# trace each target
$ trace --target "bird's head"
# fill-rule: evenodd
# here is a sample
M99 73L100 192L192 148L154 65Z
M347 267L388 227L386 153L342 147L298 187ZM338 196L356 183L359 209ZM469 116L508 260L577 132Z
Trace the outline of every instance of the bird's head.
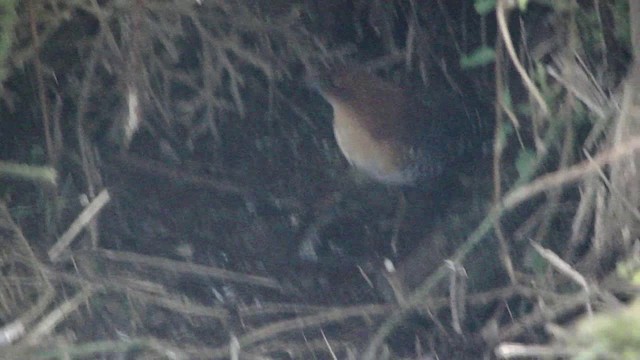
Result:
M365 70L354 65L340 64L317 70L311 70L307 76L307 84L313 89L317 91L332 104L337 101L344 102L358 101L371 93L370 89L378 88L386 84Z

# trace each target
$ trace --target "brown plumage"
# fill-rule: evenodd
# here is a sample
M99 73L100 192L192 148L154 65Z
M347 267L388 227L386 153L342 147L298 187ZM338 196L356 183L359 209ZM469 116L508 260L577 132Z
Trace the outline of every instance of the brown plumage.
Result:
M443 132L438 119L431 119L428 109L418 99L401 88L383 80L375 75L352 67L343 66L332 69L318 79L316 84L321 94L333 108L333 128L338 145L350 164L375 180L389 185L410 185L420 181L431 181L440 176L450 157L451 140Z

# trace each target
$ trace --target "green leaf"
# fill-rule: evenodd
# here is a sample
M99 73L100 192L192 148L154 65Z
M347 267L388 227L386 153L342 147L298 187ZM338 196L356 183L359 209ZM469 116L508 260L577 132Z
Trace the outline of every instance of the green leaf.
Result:
M479 15L484 16L494 10L496 5L496 1L494 0L475 0L474 3L474 7L476 11Z
M539 254L531 249L527 251L526 257L526 264L529 269L536 275L541 276L547 271L549 267L549 263Z
M517 110L515 108L514 110L514 105L512 99L511 93L509 87L505 86L502 92L501 99L501 105L513 112Z
M495 50L492 48L487 46L483 46L476 49L475 51L468 55L463 56L460 60L460 64L463 69L473 68L483 66L495 62Z
M507 144L507 141L510 135L513 133L514 129L511 123L504 123L502 127L500 132L498 132L496 139L496 143L503 147Z
M533 168L532 164L534 164L536 157L535 152L529 149L524 149L520 151L516 160L516 168L521 179L522 178L527 178L530 174Z
M526 11L527 6L529 1L527 0L518 0L518 7L520 11Z

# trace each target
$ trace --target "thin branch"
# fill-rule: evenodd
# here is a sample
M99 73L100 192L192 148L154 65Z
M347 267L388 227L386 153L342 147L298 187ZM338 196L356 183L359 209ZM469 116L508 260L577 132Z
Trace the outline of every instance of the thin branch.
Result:
M523 66L520 62L515 51L513 43L508 28L506 20L506 13L505 4L506 0L498 0L496 4L496 15L500 32L504 41L508 53L515 67L522 79L525 85L534 98L538 103L545 117L549 114L549 109L544 99L535 85L526 72Z

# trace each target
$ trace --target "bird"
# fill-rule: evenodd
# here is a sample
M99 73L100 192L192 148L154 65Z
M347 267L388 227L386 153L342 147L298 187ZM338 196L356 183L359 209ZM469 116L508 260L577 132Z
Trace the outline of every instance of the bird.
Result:
M432 183L440 178L448 165L462 153L462 142L446 130L450 111L435 111L424 103L419 97L363 68L351 65L340 65L310 76L312 84L333 109L333 130L339 149L350 164L373 180L386 185L412 186L421 183ZM455 103L448 106L460 105Z

